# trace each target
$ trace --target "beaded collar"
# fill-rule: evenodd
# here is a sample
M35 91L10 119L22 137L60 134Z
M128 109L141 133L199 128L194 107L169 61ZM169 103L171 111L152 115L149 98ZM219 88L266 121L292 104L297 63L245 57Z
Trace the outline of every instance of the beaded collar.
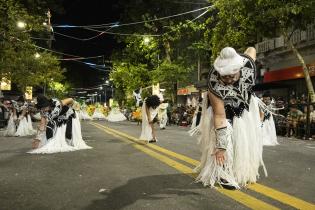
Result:
M245 55L241 55L244 59L244 67L241 68L239 80L232 85L225 85L220 82L220 76L213 66L209 72L208 79L208 87L211 92L223 100L225 104L230 106L234 108L238 108L243 103L248 110L252 88L255 84L255 77L256 67L254 62L249 56Z

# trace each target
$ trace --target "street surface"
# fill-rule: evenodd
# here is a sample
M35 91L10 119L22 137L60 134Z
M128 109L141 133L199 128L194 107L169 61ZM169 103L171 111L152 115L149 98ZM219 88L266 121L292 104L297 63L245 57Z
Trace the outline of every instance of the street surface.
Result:
M0 137L0 210L9 210L31 209L38 210L67 210L74 209L93 210L102 209L106 210L123 209L137 210L144 209L180 210L231 209L315 209L315 142L284 138L279 137L280 145L273 147L264 147L264 159L268 172L268 177L265 177L262 170L258 183L240 191L233 191L204 187L199 183L194 182L193 168L198 164L200 153L195 137L190 137L187 132L188 128L170 126L165 130L157 130L157 136L159 141L155 144L142 144L137 141L141 131L141 126L130 122L110 123L102 121L82 122L83 139L94 149L46 155L31 155L26 153L31 147L31 137Z

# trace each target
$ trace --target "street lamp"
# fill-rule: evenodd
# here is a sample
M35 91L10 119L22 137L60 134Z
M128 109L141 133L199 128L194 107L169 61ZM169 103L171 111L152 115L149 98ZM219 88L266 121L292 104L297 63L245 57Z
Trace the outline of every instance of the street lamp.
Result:
M36 54L34 55L37 60L38 58L42 56L38 53L34 53Z
M26 23L21 21L18 21L17 23L17 27L23 29L26 27Z
M144 43L147 44L150 42L150 38L149 37L145 37L144 39Z

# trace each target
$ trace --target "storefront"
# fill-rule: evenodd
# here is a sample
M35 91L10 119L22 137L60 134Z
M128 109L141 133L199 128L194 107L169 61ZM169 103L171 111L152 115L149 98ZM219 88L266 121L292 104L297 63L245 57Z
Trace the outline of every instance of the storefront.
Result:
M195 87L194 85L190 85L183 88L179 88L177 91L177 105L185 105L190 106L190 105L194 107L197 106L198 102L199 92Z
M263 77L263 83L257 84L254 90L259 93L268 90L275 96L281 96L287 98L288 96L293 94L298 96L307 93L306 83L305 81L304 74L302 66L295 66L271 71L264 72ZM315 63L308 65L310 75L312 78L313 84L315 80Z

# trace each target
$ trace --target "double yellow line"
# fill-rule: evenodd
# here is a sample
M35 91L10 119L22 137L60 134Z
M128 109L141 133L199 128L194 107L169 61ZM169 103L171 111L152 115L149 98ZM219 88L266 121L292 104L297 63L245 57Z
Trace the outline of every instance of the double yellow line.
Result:
M91 122L90 124L104 131L109 134L114 136L126 142L133 142L132 146L154 158L159 160L169 166L187 175L192 177L196 177L196 174L194 173L192 168L174 160L175 159L180 160L191 165L195 167L199 165L199 161L193 159L183 155L174 152L159 146L152 144L146 144L138 139L125 133L118 131L102 125L98 123ZM253 184L248 186L248 190L249 189L256 192L285 204L293 207L297 209L310 210L315 209L315 205L295 197L287 194L266 186L259 184ZM218 188L218 192L223 194L252 209L267 210L274 210L278 208L263 201L259 200L252 196L238 190L234 191Z

